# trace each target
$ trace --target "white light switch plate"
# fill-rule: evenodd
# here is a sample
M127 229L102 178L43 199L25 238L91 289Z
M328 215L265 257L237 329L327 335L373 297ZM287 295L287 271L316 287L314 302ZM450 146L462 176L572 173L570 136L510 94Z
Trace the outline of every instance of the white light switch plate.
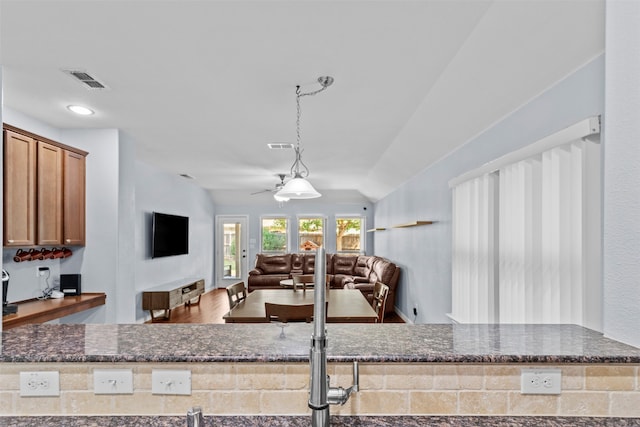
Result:
M94 394L133 394L133 375L131 369L94 369L93 373L94 383Z
M29 371L27 372L20 372L20 396L60 396L59 375L59 371Z
M191 370L176 370L154 369L152 371L152 394L188 395L191 395Z

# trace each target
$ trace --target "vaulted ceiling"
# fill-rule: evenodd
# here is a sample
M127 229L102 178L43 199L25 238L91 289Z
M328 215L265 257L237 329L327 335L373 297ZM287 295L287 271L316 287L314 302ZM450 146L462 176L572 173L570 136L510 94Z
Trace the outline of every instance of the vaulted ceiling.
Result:
M215 1L164 1L144 0L44 1L0 0L0 63L3 67L4 104L58 128L119 128L127 139L135 142L137 158L174 174L190 174L222 204L266 200L271 194L248 195L278 183L277 173L288 173L295 156L291 150L269 150L267 142L296 142L295 86L300 84L303 92L318 90L317 77L330 74L336 82L321 94L302 98L301 134L304 160L311 172L309 179L318 190L335 198L364 197L374 202L604 51L604 1L569 0L337 1ZM88 90L61 70L80 68L105 83L108 90ZM83 104L96 111L89 117L76 117L65 108L70 104Z

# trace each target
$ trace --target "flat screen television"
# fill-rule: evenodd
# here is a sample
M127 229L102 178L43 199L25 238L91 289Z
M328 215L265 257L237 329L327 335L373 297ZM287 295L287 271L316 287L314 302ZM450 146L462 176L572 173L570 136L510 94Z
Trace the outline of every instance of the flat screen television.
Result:
M189 250L189 217L153 212L152 217L152 258L164 257L177 255L188 254Z

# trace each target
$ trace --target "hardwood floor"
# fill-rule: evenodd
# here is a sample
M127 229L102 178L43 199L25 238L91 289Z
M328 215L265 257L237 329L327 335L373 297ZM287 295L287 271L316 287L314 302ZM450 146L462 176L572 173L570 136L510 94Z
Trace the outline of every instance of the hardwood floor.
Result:
M209 324L224 323L222 316L229 311L229 305L225 288L218 288L210 291L202 295L199 304L186 306L182 305L172 310L170 320L164 320L156 319L153 323L204 323ZM399 315L395 314L385 316L384 323L405 323ZM151 323L150 320L145 323Z

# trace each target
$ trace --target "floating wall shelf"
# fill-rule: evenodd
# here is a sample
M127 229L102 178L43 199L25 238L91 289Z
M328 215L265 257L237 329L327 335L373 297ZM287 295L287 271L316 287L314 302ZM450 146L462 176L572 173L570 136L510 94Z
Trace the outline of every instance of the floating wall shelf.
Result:
M415 221L407 223L395 225L390 228L403 228L419 226L433 224L433 221ZM368 229L367 232L371 232L382 231L387 230L387 228L381 227L375 227L377 228Z
M402 228L419 226L424 225L429 225L433 223L433 221L413 221L413 222L402 224L395 225L391 228Z

